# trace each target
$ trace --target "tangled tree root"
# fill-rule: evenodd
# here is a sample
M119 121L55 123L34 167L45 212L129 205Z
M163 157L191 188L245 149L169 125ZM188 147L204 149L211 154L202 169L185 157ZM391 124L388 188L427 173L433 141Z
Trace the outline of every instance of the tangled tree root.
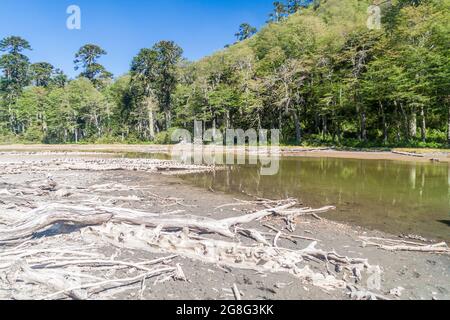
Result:
M2 272L0 279L0 289L11 291L11 297L15 299L52 299L64 297L77 300L87 299L98 290L103 291L110 289L130 286L152 278L170 278L176 280L180 279L180 267L167 265L177 256L171 256L150 261L138 262L121 261L112 257L108 259L98 252L94 256L86 253L67 250L50 250L29 248L20 250L11 250L6 254L2 253L2 260L6 262L0 265ZM134 274L131 276L123 277L108 277L92 275L106 267L110 272L114 270L127 271L126 274ZM108 298L108 294L102 297Z
M366 259L344 257L334 252L327 252L317 248L317 242L312 242L306 249L294 250L278 247L276 243L281 234L277 235L272 246L260 232L254 229L245 229L238 227L272 215L295 216L320 213L333 209L333 207L318 209L302 208L292 209L297 203L289 201L275 208L264 209L251 214L218 220L202 217L186 215L157 214L121 208L69 206L61 204L46 205L29 212L28 218L0 230L0 242L6 245L32 239L36 233L41 233L51 227L61 223L75 225L82 229L82 238L91 243L107 243L121 249L141 250L156 253L171 253L207 263L242 269L252 270L262 273L271 273L286 272L301 280L325 290L347 289L352 284L330 271L329 266L334 266L338 273L346 272L360 280L363 272L371 268ZM0 254L6 263L0 266L7 270L14 267L15 263L25 257L33 263L31 266L21 265L18 273L23 281L51 286L56 291L45 298L54 298L62 295L78 299L87 297L85 290L104 286L109 284L134 283L143 279L164 274L174 277L185 278L179 267L170 267L151 269L136 264L111 260L74 257L68 260L64 255L72 253L61 250L58 258L35 259L34 256L53 251L19 251L10 249ZM98 279L94 282L74 285L57 276L51 282L46 268L61 268L69 266L88 266L110 266L131 267L146 272L137 276L118 279ZM258 242L255 246L244 245L237 241L237 233L242 233ZM228 241L203 237L202 234L214 234L234 240ZM314 270L322 268L326 266L326 272Z
M308 265L309 262L324 262L346 269L351 272L356 269L363 271L371 266L363 259L355 259L341 256L334 252L326 252L316 248L317 243L313 243L305 249L296 251L283 248L278 248L266 246L245 246L238 243L198 237L187 232L169 233L162 232L161 228L152 229L144 228L139 228L124 224L120 225L111 223L105 226L89 228L83 231L83 235L92 241L100 239L121 248L131 248L145 251L169 253L175 253L193 259L212 264L218 264L233 268L254 270L263 273L287 272L302 280L309 281L314 285L326 290L345 289L347 285L345 281L339 280L332 275L326 275L312 271Z

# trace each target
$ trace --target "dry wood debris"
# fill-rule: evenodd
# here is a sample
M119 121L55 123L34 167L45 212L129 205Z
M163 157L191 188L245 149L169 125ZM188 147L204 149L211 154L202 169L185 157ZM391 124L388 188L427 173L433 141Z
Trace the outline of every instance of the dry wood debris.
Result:
M185 273L177 258L182 257L232 270L236 269L251 270L262 274L273 273L286 273L301 283L308 283L325 290L344 290L354 299L384 299L385 297L361 286L364 275L378 266L371 266L366 259L343 256L334 251L321 248L317 239L291 235L300 219L309 216L317 217L336 208L329 206L317 209L303 207L294 199L279 201L258 198L253 201L237 200L236 204L218 206L216 210L236 205L259 209L246 214L219 219L187 213L183 210L157 211L133 208L133 204L148 201L163 208L191 206L178 197L160 197L151 187L133 186L117 183L83 186L66 185L52 176L53 173L71 171L96 172L122 170L157 172L190 172L209 171L208 167L185 166L169 161L134 159L70 159L2 162L0 168L4 173L17 175L28 172L48 174L45 180L11 183L0 181L0 298L25 299L75 299L114 298L117 293L125 290L136 290L138 298L144 298L150 280L154 285L168 281L189 281L189 274ZM366 238L362 240L368 245L374 245L387 250L402 250L410 248L413 244L389 242ZM148 252L162 257L148 260L125 257L124 252ZM449 252L443 245L414 245L415 251ZM297 240L310 241L308 246L295 249L284 247L282 239L297 244ZM274 217L285 222L287 227L281 231L269 223ZM233 294L236 299L242 298L242 292L234 285ZM264 232L263 225L272 232Z

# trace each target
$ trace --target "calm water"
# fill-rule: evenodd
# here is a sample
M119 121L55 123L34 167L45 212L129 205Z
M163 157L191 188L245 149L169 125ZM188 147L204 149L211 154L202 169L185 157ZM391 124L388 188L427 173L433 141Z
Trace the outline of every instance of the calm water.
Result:
M239 194L243 192L267 198L298 198L305 206L337 205L337 211L326 216L332 219L388 232L395 234L415 234L440 240L450 241L450 164L440 164L371 160L320 158L286 157L281 159L279 174L272 176L260 176L258 166L248 165L236 165L212 174L199 174L183 177L187 182L200 187Z

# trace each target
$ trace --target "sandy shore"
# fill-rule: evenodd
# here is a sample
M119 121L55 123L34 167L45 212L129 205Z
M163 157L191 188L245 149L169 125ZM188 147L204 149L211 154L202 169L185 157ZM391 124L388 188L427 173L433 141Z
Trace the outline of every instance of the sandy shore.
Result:
M415 150L409 150L397 149L390 152L370 151L340 151L332 149L322 148L281 147L275 151L284 156L313 157L346 158L346 159L389 160L419 162L428 162L432 161L439 162L446 162L450 163L450 152L446 151L430 150L418 150L421 152L415 152ZM54 152L99 152L122 153L170 153L174 146L162 145L122 145L118 144L116 145L0 145L0 152L20 151L37 152L47 151ZM255 149L237 147L230 152L255 152ZM209 152L212 147L205 147ZM268 150L275 150L272 147Z
M132 163L132 169L120 169L102 170L98 167L92 170L64 166L68 163L89 161L76 155L58 155L58 163L53 156L0 154L0 165L2 172L0 179L0 239L9 222L21 217L26 217L30 209L50 203L78 206L84 203L165 214L181 210L183 214L214 219L223 219L249 214L259 209L253 204L241 206L232 196L185 185L180 178L153 171L142 171L136 163ZM317 241L316 247L327 252L337 252L340 256L367 259L371 266L379 266L380 274L354 271L311 259L303 261L313 272L338 278L366 289L374 278L380 282L378 288L371 288L372 292L390 299L450 299L450 255L435 254L424 252L390 252L376 247L363 245L362 237L370 237L403 240L387 234L310 217L301 217L296 221L297 227L294 232L288 232L284 219L268 217L262 221L251 222L247 227L263 232L267 241L287 250L302 250ZM301 279L285 272L260 272L237 267L229 267L180 254L167 261L165 266L177 265L181 268L187 281L174 280L173 276L165 280L151 278L143 286L141 281L124 286L115 286L100 292L89 292L87 299L235 299L232 288L237 286L245 299L350 299L349 291L345 288L325 291L307 279ZM22 245L26 248L54 248L62 245L91 253L96 252L89 247L94 244L84 237L90 228L68 228L62 233L59 227L41 235L30 243ZM122 261L148 261L167 256L171 251L153 251L119 248L107 243L98 243L99 255L108 255ZM35 297L44 297L53 292L47 285L37 293L35 286L13 285L0 279L0 298L5 299ZM103 277L105 273L92 267L87 269L72 268L61 271L75 273L87 272L89 277ZM137 273L137 269L131 269L124 273L120 270L108 276L134 277ZM263 225L269 225L289 236L285 238ZM0 254L9 252L10 246L5 247L0 244ZM29 257L18 262L31 262L38 257ZM48 189L49 175L56 186ZM5 169L15 165L16 169L7 174ZM239 237L241 244L251 243L243 237ZM107 160L102 160L101 165L110 165ZM218 236L212 239L231 241ZM34 166L34 170L27 170L30 163ZM57 273L52 269L52 275L56 277ZM407 240L416 243L422 243L416 240ZM58 295L54 298L68 298ZM89 159L96 159L90 154ZM37 193L32 190L42 190Z

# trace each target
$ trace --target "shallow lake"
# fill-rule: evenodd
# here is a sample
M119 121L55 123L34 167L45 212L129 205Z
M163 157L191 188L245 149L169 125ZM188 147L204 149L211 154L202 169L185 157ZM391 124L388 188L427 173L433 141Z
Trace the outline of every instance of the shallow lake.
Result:
M198 174L182 177L187 182L200 187L237 194L246 193L272 199L281 198L297 198L306 206L315 206L335 205L338 210L326 215L330 219L388 232L397 235L419 235L439 240L450 241L450 165L415 162L405 162L385 160L366 160L323 158L281 157L279 173L271 177L260 175L259 165L239 165L229 166L224 170L209 174Z

